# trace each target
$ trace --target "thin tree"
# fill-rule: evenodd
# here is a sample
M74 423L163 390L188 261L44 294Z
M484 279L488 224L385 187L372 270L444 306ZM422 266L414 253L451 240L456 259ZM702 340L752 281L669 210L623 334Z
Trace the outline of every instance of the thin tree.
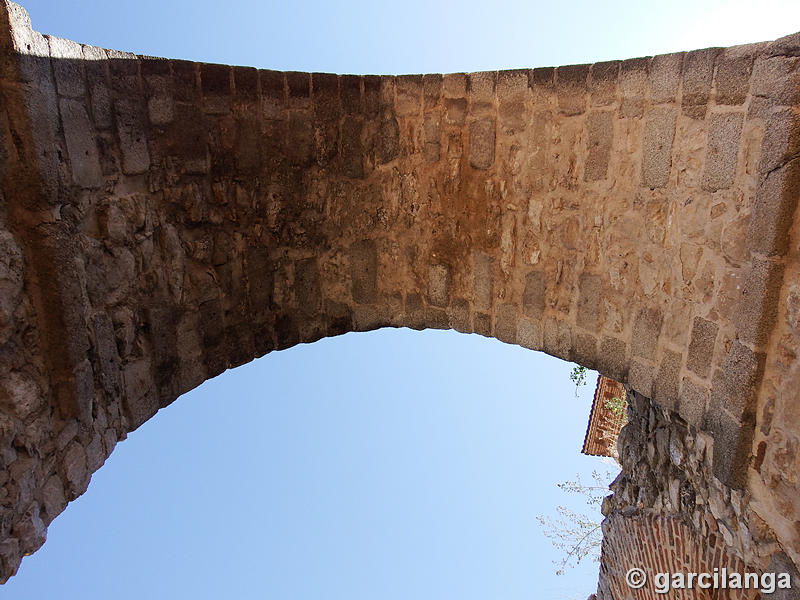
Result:
M577 474L574 481L567 481L557 484L562 491L583 496L589 506L593 507L593 514L580 513L561 505L556 508L558 514L557 518L541 515L537 517L545 535L557 549L565 554L560 561L552 561L557 567L556 574L561 575L568 568L574 567L586 558L599 562L602 539L600 508L603 499L609 492L608 486L615 476L612 471L599 472L593 470L592 475L593 482L585 485Z
M588 370L585 366L575 365L570 373L570 377L571 381L575 384L575 397L578 397L579 388L587 384L586 379Z

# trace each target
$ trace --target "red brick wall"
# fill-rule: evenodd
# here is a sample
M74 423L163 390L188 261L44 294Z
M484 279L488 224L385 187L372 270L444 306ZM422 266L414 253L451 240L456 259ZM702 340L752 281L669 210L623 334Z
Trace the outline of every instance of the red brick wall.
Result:
M605 587L613 600L652 600L668 598L672 600L749 600L761 597L759 590L706 589L672 589L666 594L657 594L653 579L656 573L695 572L713 573L714 568L726 568L728 573L735 572L742 573L758 571L746 566L740 559L726 551L724 542L719 535L712 535L702 538L679 519L648 511L626 516L618 512L607 519L603 526L605 535L601 565L601 590ZM628 570L635 567L643 569L647 576L647 584L639 589L633 589L627 585L625 577Z

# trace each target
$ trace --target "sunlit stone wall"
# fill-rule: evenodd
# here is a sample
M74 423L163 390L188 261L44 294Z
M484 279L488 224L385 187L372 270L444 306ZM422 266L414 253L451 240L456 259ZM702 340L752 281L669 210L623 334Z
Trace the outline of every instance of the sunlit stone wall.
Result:
M795 431L793 421L757 430L767 437L758 470L750 469L754 431L762 401L782 420L797 373L785 351L797 338L797 247L790 234L797 193L797 39L588 65L451 75L365 76L279 72L136 56L42 35L32 29L23 8L0 1L2 44L0 138L3 160L0 220L0 382L0 552L3 579L14 573L21 558L43 544L47 524L80 494L118 441L180 395L220 372L277 349L341 333L390 326L449 328L491 336L595 368L678 414L714 438L714 476L736 489L751 485L754 472L765 474L764 503L776 492L794 503L796 479L772 485ZM783 527L780 534L793 545L797 533ZM766 380L774 391L768 398L758 393Z

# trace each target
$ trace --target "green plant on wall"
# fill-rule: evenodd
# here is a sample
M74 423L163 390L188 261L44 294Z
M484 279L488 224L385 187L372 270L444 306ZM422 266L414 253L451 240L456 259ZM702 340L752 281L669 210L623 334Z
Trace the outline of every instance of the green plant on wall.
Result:
M585 367L577 365L570 371L570 380L574 383L576 387L575 392L577 398L579 387L586 385L586 380L588 369Z
M614 397L609 400L605 400L605 408L607 409L615 415L619 416L624 415L627 407L627 402L623 399L616 397Z

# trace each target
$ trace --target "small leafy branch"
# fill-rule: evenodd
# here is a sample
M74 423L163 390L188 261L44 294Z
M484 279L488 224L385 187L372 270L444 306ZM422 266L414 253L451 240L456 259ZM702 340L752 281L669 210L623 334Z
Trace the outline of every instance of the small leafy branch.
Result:
M574 383L576 387L575 392L575 396L578 397L578 391L580 387L586 385L586 379L588 371L587 368L579 365L577 365L570 371L570 380Z

